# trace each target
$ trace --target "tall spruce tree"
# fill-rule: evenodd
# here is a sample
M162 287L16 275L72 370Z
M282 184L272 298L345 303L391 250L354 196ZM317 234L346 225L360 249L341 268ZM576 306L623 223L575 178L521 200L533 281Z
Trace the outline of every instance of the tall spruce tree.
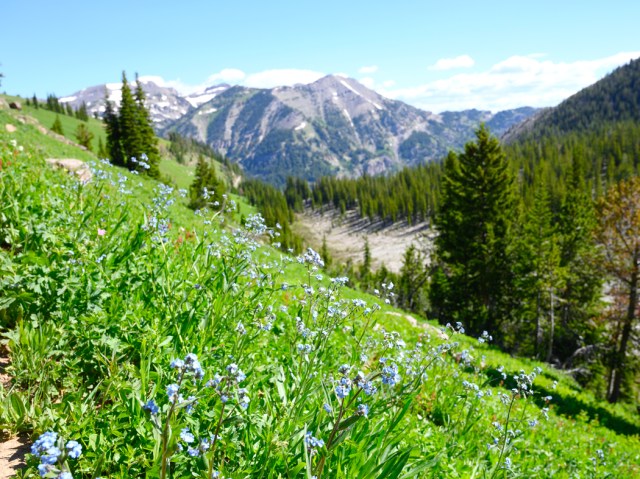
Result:
M148 111L145 105L146 96L136 73L136 82L135 99L137 108L136 113L137 127L140 140L141 151L140 154L146 155L147 159L146 161L150 168L145 172L151 176L157 178L160 176L159 168L160 156L157 144L157 138L153 129L151 119Z
M204 156L200 155L197 162L194 180L190 186L189 196L190 200L189 205L190 209L202 209L206 207L213 209L219 209L223 203L223 196L226 190L224 182L218 179L214 167Z
M497 335L500 322L507 316L512 268L510 259L511 235L511 226L517 211L515 207L513 180L504 154L497 139L491 136L487 128L483 124L476 132L476 141L467 143L462 154L450 153L446 160L444 171L442 205L435 222L439 234L436 240L436 245L440 271L434 276L435 285L431 299L434 312L442 321L461 321L474 333L479 334L485 329Z
M130 160L133 158L140 159L143 152L143 148L142 139L139 128L138 115L138 107L135 101L126 77L126 73L123 70L122 77L121 100L118 118L120 131L122 148L124 156L124 165L130 169L136 169L136 164Z
M114 109L114 104L108 99L108 90L105 89L105 109L104 118L106 134L107 151L112 164L120 166L125 166L124 154L121 140L122 138L119 118Z
M532 207L528 211L517 239L515 270L517 278L519 302L521 307L518 316L522 324L515 325L511 330L513 334L509 341L519 352L530 353L539 358L549 361L552 355L556 328L556 312L559 302L557 298L564 284L564 270L561 266L559 234L553 218L548 188L543 181L535 191ZM530 346L534 351L527 351Z
M52 123L51 131L52 131L61 135L64 135L63 127L58 114L56 117L53 124Z
M564 286L559 292L559 322L554 349L559 358L563 360L569 357L579 348L594 344L600 340L591 320L597 312L602 285L602 275L597 271L598 255L593 234L597 224L594 205L589 188L585 185L584 178L583 154L578 150L574 150L572 160L566 195L561 205L558 223L560 254L560 267L564 270L565 276Z

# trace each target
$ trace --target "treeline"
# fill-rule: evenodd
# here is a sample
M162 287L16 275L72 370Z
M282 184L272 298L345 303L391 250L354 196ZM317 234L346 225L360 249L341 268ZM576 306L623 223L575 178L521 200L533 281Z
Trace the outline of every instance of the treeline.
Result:
M306 187L300 185L300 180L288 180L285 189L285 194L290 207L299 212L303 204L311 204L314 209L320 209L330 206L344 213L348 210L357 209L362 218L389 222L406 221L412 224L427 220L437 210L439 194L439 183L442 172L441 163L435 162L410 168L406 168L399 172L388 176L366 176L355 178L322 177L314 185Z
M555 212L567 194L573 163L577 162L584 175L584 190L598 199L608 186L622 179L637 174L640 161L640 123L622 122L612 124L604 124L590 131L551 135L537 139L529 139L503 147L509 167L516 177L518 192L527 208L532 205L536 190L543 184L548 191ZM406 221L412 224L430 219L438 211L444 163L439 161L404 169L388 176L349 178L323 177L313 185L301 185L302 180L288 180L285 189L285 194L290 207L299 212L305 204L317 209L331 207L343 213L349 210L358 210L360 217L375 221L381 220L388 222Z
M107 142L106 147L112 164L125 167L132 171L143 173L155 178L160 178L159 168L160 156L157 144L158 140L154 132L150 116L145 104L146 96L136 74L136 87L133 93L128 83L125 72L122 72L122 95L119 109L116 113L113 103L108 99L108 92L105 92L105 113L103 119L105 123Z
M74 110L70 103L62 104L55 95L51 94L48 95L46 101L40 102L34 93L32 99L26 98L26 105L36 108L42 108L56 113L70 116L85 122L89 120L89 117L86 103L83 101L80 107Z

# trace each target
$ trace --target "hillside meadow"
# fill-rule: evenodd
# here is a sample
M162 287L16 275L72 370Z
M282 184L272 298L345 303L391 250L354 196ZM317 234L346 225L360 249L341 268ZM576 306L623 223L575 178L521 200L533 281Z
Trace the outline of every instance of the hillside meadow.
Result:
M461 324L440 326L389 308L384 301L393 294L393 285L379 285L378 295L368 295L346 288L347 278L327 278L319 255L310 249L295 258L264 245L264 239L279 232L265 227L260 217L228 201L222 212L188 210L183 191L113 167L71 144L64 144L19 119L20 114L0 109L0 354L7 358L10 381L0 389L0 428L7 438L22 433L34 444L18 477L101 478L154 477L199 478L631 478L640 476L640 419L632 406L601 403L564 373L536 361L513 359L492 346L489 333L479 338L467 337ZM93 180L85 184L43 162L49 157L79 158L92 166ZM10 134L4 125L12 124L18 130ZM175 175L180 175L180 165L171 165Z

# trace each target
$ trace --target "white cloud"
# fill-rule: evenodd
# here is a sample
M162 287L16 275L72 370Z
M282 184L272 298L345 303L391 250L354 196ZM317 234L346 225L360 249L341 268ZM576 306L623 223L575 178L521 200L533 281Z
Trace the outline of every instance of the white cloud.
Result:
M219 72L209 76L207 79L206 84L210 86L215 84L222 83L236 83L240 82L248 76L242 71L238 69L231 68L227 68L222 70Z
M364 66L362 67L357 71L361 74L372 74L378 71L378 66L376 65L372 65L370 66Z
M358 80L361 84L370 89L374 89L375 87L375 82L373 78L369 77L363 77Z
M468 55L461 55L454 58L448 58L440 59L433 65L429 67L429 70L442 71L461 68L469 68L475 65L475 61Z
M297 84L305 84L314 82L324 76L324 74L316 71L299 69L273 69L247 75L241 83L243 86L258 88L272 88L278 86L291 86Z
M413 87L396 89L385 87L379 89L380 93L392 98L398 99L427 110L438 112L459 110L473 108L495 111L523 106L553 106L585 87L594 83L616 67L640 56L640 51L620 53L600 59L570 62L554 62L537 55L510 57L481 72L459 74Z

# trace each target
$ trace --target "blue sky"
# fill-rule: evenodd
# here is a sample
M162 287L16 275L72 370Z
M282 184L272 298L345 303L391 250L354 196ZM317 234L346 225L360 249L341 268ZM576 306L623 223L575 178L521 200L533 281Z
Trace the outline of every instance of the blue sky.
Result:
M290 1L275 0L189 1L138 0L99 2L94 1L2 0L0 7L0 71L5 74L1 89L11 94L46 96L50 92L62 97L88 86L118 81L123 68L132 77L135 72L186 92L221 82L259 87L310 82L326 74L342 74L356 79L385 95L434 112L472 108L496 110L526 105L552 106L640 54L640 4L637 0L613 1L570 0L500 1L421 0L367 1L354 0Z

